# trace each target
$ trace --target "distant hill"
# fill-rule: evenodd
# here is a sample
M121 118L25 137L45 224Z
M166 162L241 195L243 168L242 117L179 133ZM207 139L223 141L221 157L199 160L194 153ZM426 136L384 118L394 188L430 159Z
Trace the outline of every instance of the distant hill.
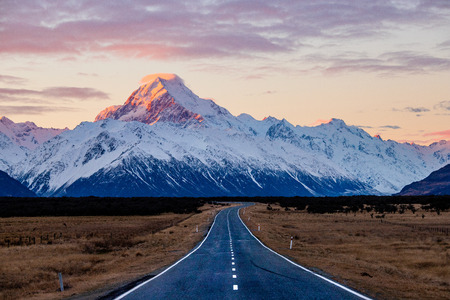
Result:
M9 176L8 174L2 171L0 171L0 196L5 197L34 197L35 195L33 192L28 189L18 181Z
M429 176L422 180L417 182L414 182L404 187L399 194L402 195L450 195L450 164L448 164L440 169L431 173Z

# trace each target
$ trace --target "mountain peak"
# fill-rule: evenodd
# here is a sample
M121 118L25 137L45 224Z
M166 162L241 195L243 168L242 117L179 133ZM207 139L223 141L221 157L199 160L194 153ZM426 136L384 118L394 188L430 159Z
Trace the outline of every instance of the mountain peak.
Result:
M328 124L329 124L341 127L344 126L346 126L346 124L342 119L332 118Z
M7 126L10 125L14 124L14 122L8 118L4 116L3 116L1 117L0 118L0 122Z
M141 79L139 88L133 92L124 104L109 107L100 112L94 120L97 121L109 118L124 121L137 121L152 125L158 122L167 122L185 125L198 125L207 119L212 123L229 124L220 120L230 119L231 115L227 110L215 104L212 100L202 99L197 96L186 86L181 78L174 74L157 73L145 76Z
M20 123L16 123L4 116L0 118L0 132L7 136L12 142L20 146L22 146L32 150L36 148L41 144L47 141L57 135L68 129L68 128L63 129L47 128L38 127L34 122L30 122L28 121Z
M152 83L156 81L162 81L160 80L170 81L178 83L184 84L184 82L180 77L175 74L167 73L157 73L155 74L150 74L145 76L140 80L139 84L141 85L145 85L149 83Z

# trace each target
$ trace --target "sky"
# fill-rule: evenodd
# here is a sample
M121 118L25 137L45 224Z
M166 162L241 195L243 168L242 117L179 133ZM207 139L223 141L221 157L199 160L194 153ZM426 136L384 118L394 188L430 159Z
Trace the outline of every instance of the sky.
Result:
M196 1L167 0L163 1L82 1L0 0L0 114L16 122L32 121L41 127L73 128L83 121L93 121L96 115L107 106L123 104L145 75L156 73L176 73L194 93L203 98L212 99L235 115L247 113L258 119L270 116L287 120L294 125L313 126L334 118L342 119L349 125L358 126L372 135L378 134L383 138L426 145L443 139L450 140L450 0L379 0L255 1L251 0L225 1L204 0Z

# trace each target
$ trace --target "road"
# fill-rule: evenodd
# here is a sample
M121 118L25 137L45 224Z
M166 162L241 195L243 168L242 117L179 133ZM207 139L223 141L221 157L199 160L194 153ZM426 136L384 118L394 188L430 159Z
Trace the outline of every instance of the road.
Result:
M310 271L290 261L261 244L246 227L241 220L238 214L239 207L233 207L222 211L218 214L207 236L199 246L179 261L161 273L115 299L370 299L358 293Z

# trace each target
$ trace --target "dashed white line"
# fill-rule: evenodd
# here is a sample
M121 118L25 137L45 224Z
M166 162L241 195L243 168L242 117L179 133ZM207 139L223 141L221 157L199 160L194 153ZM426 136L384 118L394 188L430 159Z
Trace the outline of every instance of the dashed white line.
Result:
M237 275L232 275L232 278L237 278Z
M233 290L238 290L238 285L233 285Z
M233 273L235 270L236 272L236 268L232 268Z
M232 257L232 260L234 260L234 257Z
M235 262L232 262L232 265L235 265Z

